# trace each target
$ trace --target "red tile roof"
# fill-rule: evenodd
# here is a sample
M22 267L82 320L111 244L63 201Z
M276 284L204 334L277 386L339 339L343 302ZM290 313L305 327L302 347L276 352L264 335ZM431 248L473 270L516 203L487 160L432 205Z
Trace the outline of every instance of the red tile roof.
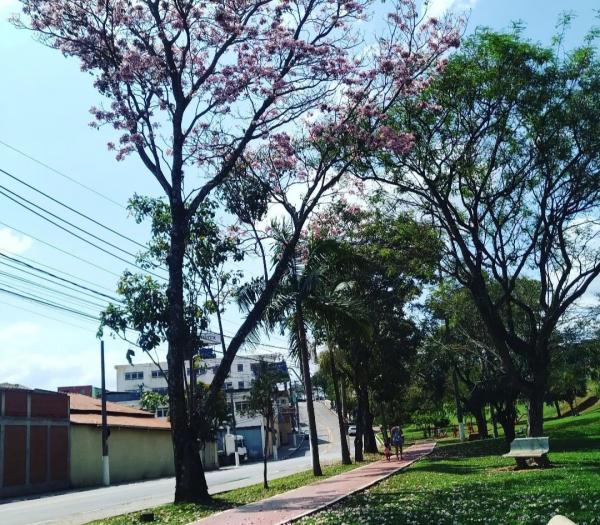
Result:
M159 418L142 418L126 416L107 415L108 427L121 427L160 430L170 430L171 426L169 421ZM71 413L70 420L71 424L102 426L101 414Z
M163 430L171 430L170 422L164 419L155 418L153 413L112 402L107 402L107 421L109 426L116 427L124 427L154 429ZM72 424L93 425L101 426L101 400L80 394L76 393L68 393L70 401L70 420Z
M68 393L70 400L70 408L71 412L96 412L100 413L101 409L101 400L80 394L76 393ZM117 403L111 402L106 402L107 413L118 414L131 415L135 417L155 417L152 413Z

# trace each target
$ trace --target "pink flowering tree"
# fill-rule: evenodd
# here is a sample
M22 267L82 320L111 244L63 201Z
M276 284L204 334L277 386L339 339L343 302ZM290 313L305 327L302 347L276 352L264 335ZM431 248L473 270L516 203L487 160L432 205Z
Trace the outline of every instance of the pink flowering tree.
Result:
M232 176L241 174L261 187L288 215L293 231L253 308L229 344L222 363L210 387L209 401L217 399L234 357L270 301L310 213L361 156L361 148L373 148L392 143L400 151L410 147L411 137L386 132L385 114L398 99L418 92L426 86L445 52L459 42L453 21L425 20L412 0L398 0L373 44L363 45L358 29L369 25L367 0L228 0L217 2L182 0L22 0L23 14L14 23L33 31L41 42L79 60L83 71L93 76L95 86L108 102L92 109L96 126L111 126L117 137L110 145L118 160L135 153L163 190L169 204L172 224L168 257L168 350L169 398L176 473L175 501L196 501L209 497L184 395L184 351L188 334L184 313L183 264L190 223L199 206ZM289 193L302 186L301 196L293 203Z

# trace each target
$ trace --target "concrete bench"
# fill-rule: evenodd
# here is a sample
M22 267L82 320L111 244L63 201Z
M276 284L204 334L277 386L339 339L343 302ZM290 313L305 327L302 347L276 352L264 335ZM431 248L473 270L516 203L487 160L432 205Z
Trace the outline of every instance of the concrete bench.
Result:
M503 457L528 458L533 458L540 457L549 452L549 437L532 437L530 438L517 438L512 441L510 452L506 453Z
M558 515L556 515L549 521L547 525L576 525L575 523L564 516Z
M528 459L537 459L536 463L542 467L547 466L547 459L545 456L549 451L549 437L533 437L529 438L517 438L512 441L510 451L502 456L516 458L517 466L520 468L526 468Z

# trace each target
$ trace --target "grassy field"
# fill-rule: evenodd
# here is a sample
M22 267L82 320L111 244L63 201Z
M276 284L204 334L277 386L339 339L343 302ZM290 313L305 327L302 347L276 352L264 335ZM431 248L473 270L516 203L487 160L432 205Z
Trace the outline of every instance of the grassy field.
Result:
M410 442L425 438L423 430L412 424L406 425L403 429L406 440ZM518 422L516 426L516 430L524 435L526 430L527 410L525 404L521 402L517 406ZM544 417L548 422L558 418L554 406L544 404ZM447 428L447 438L438 438L439 442L454 443L459 441L453 437L451 428ZM488 424L488 431L490 436L494 435L489 408L488 406L485 411ZM594 384L589 387L589 395L597 395L596 391L600 390L600 386ZM564 403L560 403L560 409L562 414L567 414L570 410L568 404ZM466 423L470 421L475 429L477 428L475 420L470 416L466 414L465 423L465 431L466 429ZM451 426L457 424L456 416L451 414L449 416ZM577 406L589 399L587 397L577 398L576 403ZM500 438L504 435L502 427L498 423L497 427ZM600 409L600 401L595 405Z
M579 524L600 524L600 407L596 408L579 416L547 421L545 427L550 438L552 469L513 471L514 461L500 457L508 449L503 440L490 440L470 443L441 445L429 458L418 463L406 471L390 478L370 490L348 499L329 511L318 514L301 522L305 525L329 525L408 524L412 525L481 524L491 525L544 524L557 513L566 515Z
M312 475L312 471L305 471L289 476L269 481L269 490L263 489L262 483L222 493L215 495L212 502L204 505L184 504L169 504L149 509L143 512L154 512L155 518L154 523L180 525L186 524L211 514L270 497L346 471L366 464L361 463L347 466L336 464L323 466L323 478L316 478ZM134 512L114 517L90 522L90 525L136 525L140 523L140 512ZM370 461L380 459L380 455L369 455L365 460Z

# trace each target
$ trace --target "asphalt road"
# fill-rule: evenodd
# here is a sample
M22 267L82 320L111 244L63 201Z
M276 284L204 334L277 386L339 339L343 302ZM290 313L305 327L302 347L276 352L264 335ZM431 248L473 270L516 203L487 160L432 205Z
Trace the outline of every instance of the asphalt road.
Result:
M79 525L93 520L144 509L172 501L174 489L174 478L163 479L119 485L103 488L74 491L8 502L0 505L0 525ZM243 464L240 468L230 467L206 473L209 490L212 494L262 482L262 463ZM332 462L340 459L339 444L339 434L336 415L328 408L329 401L315 402L315 413L318 429L320 458L322 463ZM269 463L268 470L269 479L282 477L311 468L311 456L307 445L297 451L291 458ZM299 405L301 425L305 429L307 420L305 402Z

